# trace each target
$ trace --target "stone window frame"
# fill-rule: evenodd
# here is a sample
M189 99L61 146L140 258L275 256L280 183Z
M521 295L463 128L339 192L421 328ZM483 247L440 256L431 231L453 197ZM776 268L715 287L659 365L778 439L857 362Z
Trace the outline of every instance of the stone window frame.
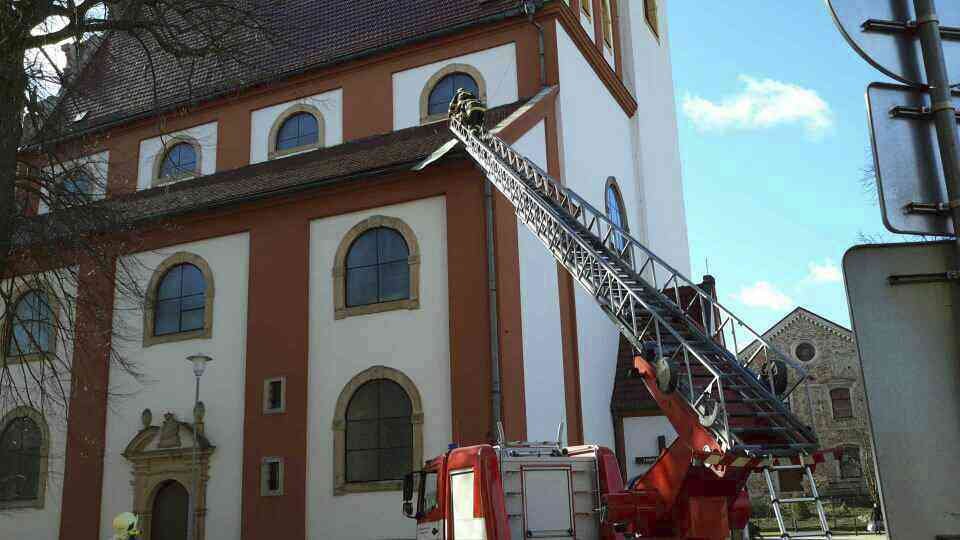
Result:
M260 482L260 495L263 497L279 497L284 495L285 482L284 478L285 474L284 458L276 456L263 457L261 461ZM271 464L277 464L279 469L278 474L278 488L274 490L269 489L269 472Z
M156 187L174 183L201 176L203 159L202 146L196 138L185 134L179 134L167 138L162 147L154 157L152 169L151 183L151 187ZM186 172L171 176L162 178L160 176L162 165L170 151L176 146L182 143L190 144L195 151L196 159L196 169L192 172Z
M335 320L351 317L398 310L414 310L420 308L420 278L421 252L414 230L405 222L398 218L380 215L376 215L363 220L352 227L343 237L338 247L333 268ZM389 228L399 232L407 244L408 249L409 281L410 293L407 299L357 306L348 306L346 302L346 259L350 248L356 239L369 230L382 227Z
M57 331L60 326L60 305L58 297L47 287L41 284L31 283L27 281L16 286L11 296L14 300L8 309L4 311L2 323L2 343L0 343L0 366L41 361L56 356L58 352L59 332ZM52 323L53 327L51 337L50 350L30 354L14 356L9 355L9 344L12 337L14 312L17 305L24 295L35 291L45 295L52 314Z
M430 77L422 89L420 97L420 119L421 125L442 121L448 118L447 112L429 115L429 101L430 95L437 84L447 76L457 73L463 73L473 78L478 88L478 98L482 103L487 103L487 87L486 82L481 72L475 67L471 65L463 63L451 63L441 68Z
M285 157L325 147L325 119L321 111L315 106L309 103L297 103L292 105L279 114L272 125L269 133L268 142L268 159L271 160L278 158ZM286 121L300 113L305 113L310 114L316 118L318 126L318 133L317 142L313 144L300 146L283 150L277 150L277 139L280 130Z
M42 414L34 408L26 406L18 406L5 414L0 422L0 436L4 433L12 421L21 418L28 418L35 423L41 434L41 440L39 474L36 498L30 500L8 501L0 501L0 510L29 509L44 509L49 460L50 429Z
M613 50L614 46L614 15L611 0L601 0L601 32L603 41L606 47Z
M286 377L280 376L278 377L271 377L264 380L263 389L263 414L267 415L282 414L286 412ZM270 385L275 382L280 382L281 393L280 400L280 408L269 408Z
M406 392L411 404L412 444L412 457L411 470L419 470L423 462L423 434L424 416L421 396L414 382L404 373L396 369L385 366L374 366L354 376L344 387L337 399L332 427L334 434L334 495L338 496L355 493L398 491L402 490L402 480L394 480L348 483L345 478L346 468L346 414L349 403L355 392L366 383L380 379L389 380L397 384Z
M212 337L213 310L214 306L215 290L213 274L209 264L201 256L187 252L177 252L167 258L156 267L148 285L143 310L143 347L148 347L159 344L183 341L195 339L208 339ZM163 277L174 267L182 264L191 264L200 269L206 284L204 307L204 323L203 328L159 336L154 335L156 297L158 288Z
M804 338L794 342L791 347L791 354L796 360L805 365L814 363L820 357L820 350L814 340L808 338ZM797 349L804 344L808 344L814 349L814 355L807 362L800 359L797 353Z

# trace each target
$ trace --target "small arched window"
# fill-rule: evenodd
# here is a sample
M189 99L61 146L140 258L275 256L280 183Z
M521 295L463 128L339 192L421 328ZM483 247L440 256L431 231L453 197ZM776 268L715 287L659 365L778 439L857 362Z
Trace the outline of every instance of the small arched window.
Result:
M355 391L347 407L346 418L346 450L345 473L347 483L388 481L402 479L405 474L411 470L413 443L412 408L410 398L400 385L390 379L375 379L364 384Z
M53 311L47 295L41 291L33 290L22 294L15 304L12 313L6 351L7 357L21 357L48 352L52 350L54 327Z
M206 283L202 270L193 264L185 263L176 265L168 270L157 287L154 306L154 336L161 336L204 329L206 302Z
M850 393L850 389L846 388L836 388L830 390L830 396L834 419L838 420L852 418L853 414Z
M450 104L457 90L462 88L471 92L476 96L480 97L481 95L479 86L476 80L469 74L462 72L453 72L445 76L436 83L430 91L427 108L427 114L432 117L437 116L446 115Z
M17 410L9 415L0 432L0 508L4 508L42 505L43 497L46 440L44 426L34 418L39 413Z
M410 299L410 284L409 247L399 231L386 227L378 227L366 231L355 240L348 251L346 261L346 306L352 307Z
M605 208L607 216L612 223L625 231L629 231L627 222L625 209L620 191L615 178L610 177L607 182L604 198L605 198ZM622 251L626 244L626 240L623 235L615 233L612 237L613 246L619 251Z
M318 118L309 112L297 112L285 119L280 126L276 134L275 152L287 152L298 149L316 146L319 142L320 130Z
M170 147L164 155L157 175L159 180L166 180L179 178L198 174L199 168L199 158L196 148L190 142L178 142Z

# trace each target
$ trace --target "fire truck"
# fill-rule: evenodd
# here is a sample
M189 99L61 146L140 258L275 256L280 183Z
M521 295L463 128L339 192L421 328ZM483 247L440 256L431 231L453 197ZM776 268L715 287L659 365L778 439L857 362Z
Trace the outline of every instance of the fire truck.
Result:
M568 189L483 126L483 104L461 90L450 107L450 128L455 138L440 153L460 143L492 184L514 205L518 218L586 291L636 349L633 374L641 379L679 436L643 475L624 483L615 453L601 446L562 446L560 433L556 442L510 443L501 435L498 444L453 448L404 479L403 513L417 521L417 540L518 540L522 538L722 540L746 526L751 511L745 483L752 473L764 475L781 538L832 538L813 472L832 452L821 451L814 431L791 412L790 403L799 403L802 387L810 407L809 376L800 365L775 349L714 298L657 256L576 193ZM804 503L815 507L819 531L790 533L783 517L784 506ZM777 492L774 475L784 470L804 475L810 495L783 499Z

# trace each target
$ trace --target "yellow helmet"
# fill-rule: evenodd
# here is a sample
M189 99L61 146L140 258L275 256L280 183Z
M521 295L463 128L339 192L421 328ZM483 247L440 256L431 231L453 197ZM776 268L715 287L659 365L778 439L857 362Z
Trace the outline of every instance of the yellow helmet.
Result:
M116 540L127 540L139 537L141 533L138 528L138 517L134 514L130 512L123 512L115 517L112 524L115 533L113 539Z

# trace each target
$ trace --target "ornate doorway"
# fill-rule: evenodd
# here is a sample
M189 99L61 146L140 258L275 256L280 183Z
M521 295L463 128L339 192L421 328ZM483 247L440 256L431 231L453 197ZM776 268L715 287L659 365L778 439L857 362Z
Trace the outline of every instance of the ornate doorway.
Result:
M171 480L159 486L155 495L152 506L151 540L186 540L188 527L189 497L187 490L179 482Z

